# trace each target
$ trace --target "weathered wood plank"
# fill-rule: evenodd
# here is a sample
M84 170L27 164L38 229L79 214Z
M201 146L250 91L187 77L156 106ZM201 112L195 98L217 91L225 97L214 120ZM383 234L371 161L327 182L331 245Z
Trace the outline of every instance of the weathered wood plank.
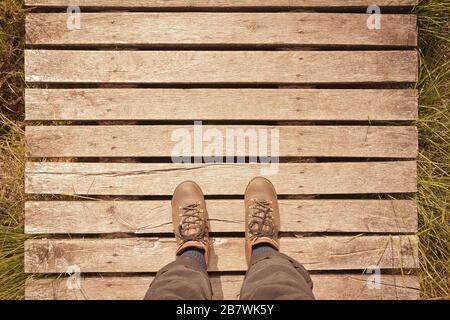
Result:
M25 89L26 120L192 120L196 119L213 120L364 120L417 120L418 99L416 90L361 90L277 89Z
M30 44L50 44L54 45L67 44L87 44L102 45L106 44L149 45L307 45L328 45L389 46L417 46L416 19L415 15L383 15L383 27L378 30L372 30L367 27L368 14L292 13L136 13L82 13L80 17L81 25L80 29L68 30L67 25L68 14L64 13L31 13L26 16L26 41Z
M65 7L70 6L103 7L139 7L162 8L166 7L195 8L215 8L240 7L244 8L261 7L284 7L288 8L297 7L307 8L324 7L366 7L373 5L373 1L365 0L198 0L194 1L190 0L174 0L170 1L164 0L136 0L124 2L123 0L25 0L25 4L29 6L61 6ZM410 7L416 4L418 0L378 0L376 5L384 7Z
M192 125L136 126L123 125L117 126L27 126L25 134L27 156L32 157L168 157L173 155L184 156L197 156L194 145L203 144L203 148L219 142L218 147L214 148L217 156L266 156L277 150L280 157L373 157L396 158L413 158L417 156L418 148L418 139L417 128L412 126L250 126L229 126L214 125L196 126ZM203 139L212 131L222 134L209 142L198 141L195 137L199 131ZM185 145L185 152L173 154L182 141ZM260 154L257 146L266 145L268 154ZM231 130L238 135L231 141L225 139ZM277 148L271 142L276 132L279 136ZM235 148L241 142L243 148ZM182 139L178 133L183 133ZM230 142L235 146L230 148Z
M268 177L274 184L279 194L336 194L371 193L415 192L417 188L416 175L416 161L401 161L399 162L365 162L343 163L298 163L248 164L180 164L132 163L88 163L32 162L26 164L25 187L26 193L100 195L172 195L174 188L184 180L194 180L201 186L205 194L241 195L249 181L254 177L265 173L262 169L267 169L270 174L278 172Z
M25 299L32 300L142 300L153 278L152 276L132 276L124 277L105 276L101 277L86 277L81 279L81 289L67 289L67 278L51 279L28 279L25 288ZM317 300L394 300L398 299L402 300L419 299L420 289L418 277L412 276L381 275L380 288L370 289L367 285L370 276L357 274L341 274L337 275L311 274L314 285L313 291ZM239 299L240 290L243 280L243 276L226 275L222 276L213 275L210 277L213 290L213 300L230 300Z
M417 52L413 51L115 51L25 50L25 66L26 82L121 83L258 83L264 84L280 83L377 83L416 82L418 70ZM95 72L85 72L88 70L95 70Z
M82 273L97 272L156 272L166 264L173 261L176 244L173 238L116 238L114 239L33 239L25 241L25 273L59 273L66 272L69 266L76 265ZM364 269L375 264L383 269L414 268L418 267L417 256L417 236L375 236L341 237L325 237L281 238L281 251L302 263L309 270L327 270ZM245 259L243 238L214 238L212 242L213 248L210 256L209 271L245 271L247 267Z
M39 201L25 202L25 233L34 234L78 234L125 233L165 233L173 231L171 219L171 205L169 200L155 201ZM279 203L282 216L281 223L281 232L385 232L398 233L407 232L412 233L417 231L417 209L414 201L404 200L287 200L281 199ZM210 223L210 230L214 232L244 232L243 204L242 200L207 200Z

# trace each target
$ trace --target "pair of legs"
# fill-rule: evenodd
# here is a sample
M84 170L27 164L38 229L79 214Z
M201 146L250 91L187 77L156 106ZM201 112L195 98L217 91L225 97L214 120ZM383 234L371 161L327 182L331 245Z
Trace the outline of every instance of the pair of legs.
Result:
M280 217L276 191L270 181L264 178L255 178L249 184L245 192L245 248L247 263L249 267L241 289L240 298L244 300L269 300L280 299L299 300L314 299L311 279L304 267L298 262L284 254L280 253L279 236ZM151 284L145 296L146 300L209 300L213 298L213 293L207 272L207 267L209 256L209 231L207 210L203 194L199 186L193 182L188 181L181 184L175 189L172 201L172 216L177 243L176 260L161 269Z

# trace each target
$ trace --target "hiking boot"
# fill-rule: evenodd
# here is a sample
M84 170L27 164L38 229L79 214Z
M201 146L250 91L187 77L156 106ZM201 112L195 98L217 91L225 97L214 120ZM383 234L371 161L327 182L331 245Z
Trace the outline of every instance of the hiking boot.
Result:
M180 255L185 249L195 248L203 250L206 263L208 263L209 252L208 217L204 196L200 187L194 182L190 181L186 181L177 186L173 194L172 201L172 218L177 245L176 256Z
M268 180L261 177L257 177L250 181L245 192L245 229L246 243L245 247L247 263L250 264L250 259L252 254L253 246L260 244L266 244L271 246L279 252L279 241L280 215L276 191L272 183Z

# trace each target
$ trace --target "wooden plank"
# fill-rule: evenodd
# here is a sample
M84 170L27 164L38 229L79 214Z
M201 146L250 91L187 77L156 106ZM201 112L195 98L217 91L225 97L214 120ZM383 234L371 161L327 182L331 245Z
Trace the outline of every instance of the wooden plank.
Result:
M67 278L51 279L28 279L25 288L25 299L30 300L142 300L153 278L152 276L130 276L124 277L105 276L101 277L86 277L81 279L81 289L67 289ZM382 275L380 281L380 288L370 289L367 285L370 276L357 274L311 274L314 285L313 291L316 299L323 300L403 300L420 299L420 289L418 277L410 276ZM213 290L213 300L230 300L239 299L240 291L244 276L234 275L227 275L221 276L214 275L210 277Z
M81 13L80 20L82 25L80 29L68 30L67 25L68 13L31 13L26 16L26 40L28 44L44 44L59 45L63 44L80 45L92 44L97 45L113 44L140 45L301 45L334 45L383 46L417 46L416 19L415 15L399 15L383 14L383 27L378 30L372 30L367 27L368 14L300 13L137 13L123 13Z
M192 125L136 126L123 125L117 126L27 126L25 134L27 156L32 157L170 157L182 142L186 152L178 151L177 156L191 156L198 155L194 146L203 144L203 151L210 145L217 145L215 156L265 156L258 151L258 146L267 145L268 154L273 154L274 150L282 157L373 157L396 158L413 158L417 156L418 148L418 139L417 128L412 126L258 126L214 125L196 126ZM216 132L221 135L208 142L199 140L205 139L208 132ZM237 136L231 141L226 139L228 132L234 132ZM274 146L270 141L278 134L278 147ZM236 145L242 143L242 148L230 148L230 144ZM195 139L199 132L202 138ZM183 134L182 139L177 133Z
M134 233L139 234L150 233L165 233L174 232L170 216L171 208L170 200L159 200L157 201L33 201L25 203L25 233L32 234L73 234ZM281 199L279 203L282 217L281 222L281 232L338 232L413 233L417 231L417 208L414 201L404 200L287 200ZM244 232L243 200L207 200L210 223L210 230L214 232Z
M171 8L175 7L184 8L216 8L239 7L243 8L262 7L284 7L288 8L297 7L307 8L328 7L366 7L373 5L373 1L365 0L198 0L194 1L190 0L174 0L170 1L164 0L136 0L124 2L123 0L25 0L26 6L56 6L65 7L70 6L103 7L137 7L162 8L166 7ZM378 0L377 5L383 7L410 7L416 4L418 0Z
M193 120L197 119L212 120L369 120L417 120L418 101L417 91L408 89L402 90L372 90L368 89L362 90L290 89L25 89L26 120Z
M64 273L71 266L76 265L82 273L99 272L156 272L165 265L173 261L176 244L174 238L117 238L113 239L33 239L25 241L25 273ZM325 237L281 238L281 251L302 263L309 270L329 270L364 269L375 264L383 269L414 268L418 267L417 254L417 236L375 236L341 237ZM208 271L244 271L248 268L245 259L243 238L211 238L212 246Z
M73 163L51 162L27 162L25 171L25 189L27 193L101 195L172 195L174 188L184 180L194 180L201 186L205 194L241 195L252 178L265 173L264 168L271 174L267 177L272 180L279 194L331 194L417 192L416 173L416 161L401 161L399 162L365 162L343 163L299 163L245 164L195 164L123 163Z
M417 53L413 51L115 51L25 50L25 66L26 82L121 83L231 83L235 84L256 83L267 84L280 83L376 83L417 82L418 64ZM88 73L87 70L96 70Z

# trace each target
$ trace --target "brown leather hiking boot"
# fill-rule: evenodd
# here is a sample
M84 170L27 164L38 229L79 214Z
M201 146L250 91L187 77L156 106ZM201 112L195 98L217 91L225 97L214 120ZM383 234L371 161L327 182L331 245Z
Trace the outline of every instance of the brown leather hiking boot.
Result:
M186 181L177 186L172 197L172 218L177 245L176 255L180 255L185 250L193 247L204 250L206 265L208 262L209 255L208 216L204 196L200 187L194 182L190 181Z
M272 246L278 251L280 247L278 233L279 233L280 219L279 209L276 191L272 183L268 180L261 177L257 177L250 181L245 192L245 220L246 226L245 230L246 240L246 256L247 262L249 265L252 252L252 247L257 244L266 243Z

